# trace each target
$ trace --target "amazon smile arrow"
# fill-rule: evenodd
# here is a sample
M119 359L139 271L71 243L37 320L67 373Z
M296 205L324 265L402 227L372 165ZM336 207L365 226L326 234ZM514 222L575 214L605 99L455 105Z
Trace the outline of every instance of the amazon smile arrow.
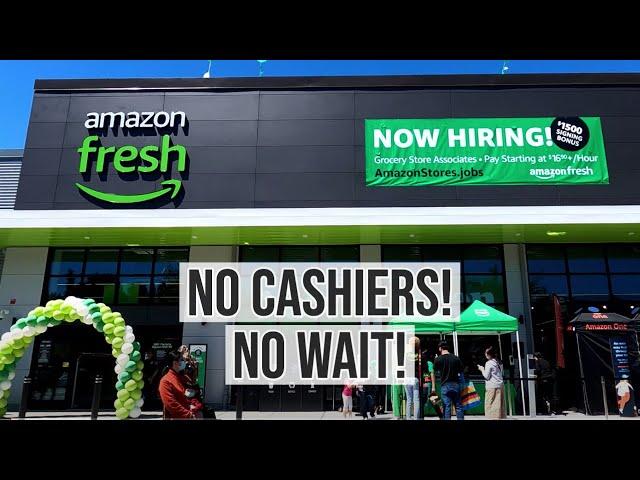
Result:
M171 179L160 183L165 186L165 188L144 194L135 194L131 195L110 193L101 192L78 183L75 184L79 190L92 197L107 202L117 204L129 204L146 202L160 197L170 192L171 192L170 198L172 199L176 197L182 187L182 183L181 180Z

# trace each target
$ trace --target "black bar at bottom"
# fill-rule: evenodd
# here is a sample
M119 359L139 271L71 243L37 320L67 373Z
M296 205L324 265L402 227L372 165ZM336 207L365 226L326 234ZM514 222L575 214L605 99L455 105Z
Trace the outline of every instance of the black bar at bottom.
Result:
M32 380L29 376L25 376L23 382L23 386L21 400L19 409L19 413L18 418L26 418L27 406L31 394Z
M102 378L100 375L96 375L94 385L92 402L91 411L91 420L97 420L99 412L100 406L100 402L102 383Z
M238 384L236 391L236 418L237 420L242 419L243 407L243 386L239 385Z

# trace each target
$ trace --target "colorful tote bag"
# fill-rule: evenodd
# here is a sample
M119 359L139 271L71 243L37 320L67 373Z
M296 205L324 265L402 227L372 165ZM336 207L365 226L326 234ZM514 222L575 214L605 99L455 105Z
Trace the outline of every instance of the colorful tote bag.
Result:
M461 392L461 401L463 410L468 410L480 405L481 399L474 386L472 381L462 383Z

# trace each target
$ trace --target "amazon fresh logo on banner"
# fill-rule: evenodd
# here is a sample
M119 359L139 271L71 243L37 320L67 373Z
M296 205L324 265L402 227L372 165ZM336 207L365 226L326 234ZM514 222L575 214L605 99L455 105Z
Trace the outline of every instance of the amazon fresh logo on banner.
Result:
M165 176L172 173L181 174L187 170L187 154L185 146L172 144L171 137L168 133L161 136L160 146L152 145L137 147L131 145L103 147L100 135L88 135L84 139L81 147L77 149L79 156L79 173L84 174L95 173L99 175L107 172L111 164L119 175L135 174L151 174L158 173ZM131 112L127 113L119 112L96 113L87 113L85 127L90 130L108 131L108 129L128 131L151 129L157 132L170 131L178 127L184 128L186 124L186 116L184 112ZM183 188L181 179L174 178L161 181L161 188L154 190L133 194L122 194L94 189L77 182L76 187L82 192L92 198L114 204L138 204L163 197L174 199ZM142 178L140 183L150 183Z

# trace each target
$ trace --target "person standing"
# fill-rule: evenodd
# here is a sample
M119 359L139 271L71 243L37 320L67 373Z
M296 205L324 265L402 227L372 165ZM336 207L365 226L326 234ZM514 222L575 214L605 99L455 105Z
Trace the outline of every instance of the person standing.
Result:
M534 354L536 373L536 379L538 394L541 403L545 408L546 415L555 414L552 403L553 390L554 374L550 364L539 351Z
M405 378L406 410L406 417L408 420L412 419L418 419L420 410L420 388L418 376L414 373L409 375ZM419 347L420 343L418 337L414 337L410 338L407 350L407 364L412 363L416 371L418 369Z
M342 411L344 419L346 419L348 415L350 419L352 415L353 403L353 386L349 380L347 380L344 385L342 393L343 405Z
M434 363L434 370L440 375L441 381L441 395L444 405L443 420L449 420L451 417L451 411L452 405L455 405L457 420L464 420L464 412L462 408L460 376L463 370L463 365L459 358L455 355L449 352L449 344L445 341L440 341L438 348L439 354Z
M423 355L423 359L424 370L422 376L423 376L422 389L423 405L428 405L432 404L431 400L432 394L435 395L435 387L436 383L435 378L434 363L428 358L426 350Z
M485 350L485 356L487 360L484 366L478 364L478 368L485 379L485 414L486 418L495 419L501 419L506 418L504 402L504 392L503 371L502 364L493 347L490 347Z
M167 354L168 369L159 382L159 392L163 407L163 419L191 419L196 418L192 409L192 402L187 396L182 374L186 366L186 362L183 357L179 352L172 351Z

